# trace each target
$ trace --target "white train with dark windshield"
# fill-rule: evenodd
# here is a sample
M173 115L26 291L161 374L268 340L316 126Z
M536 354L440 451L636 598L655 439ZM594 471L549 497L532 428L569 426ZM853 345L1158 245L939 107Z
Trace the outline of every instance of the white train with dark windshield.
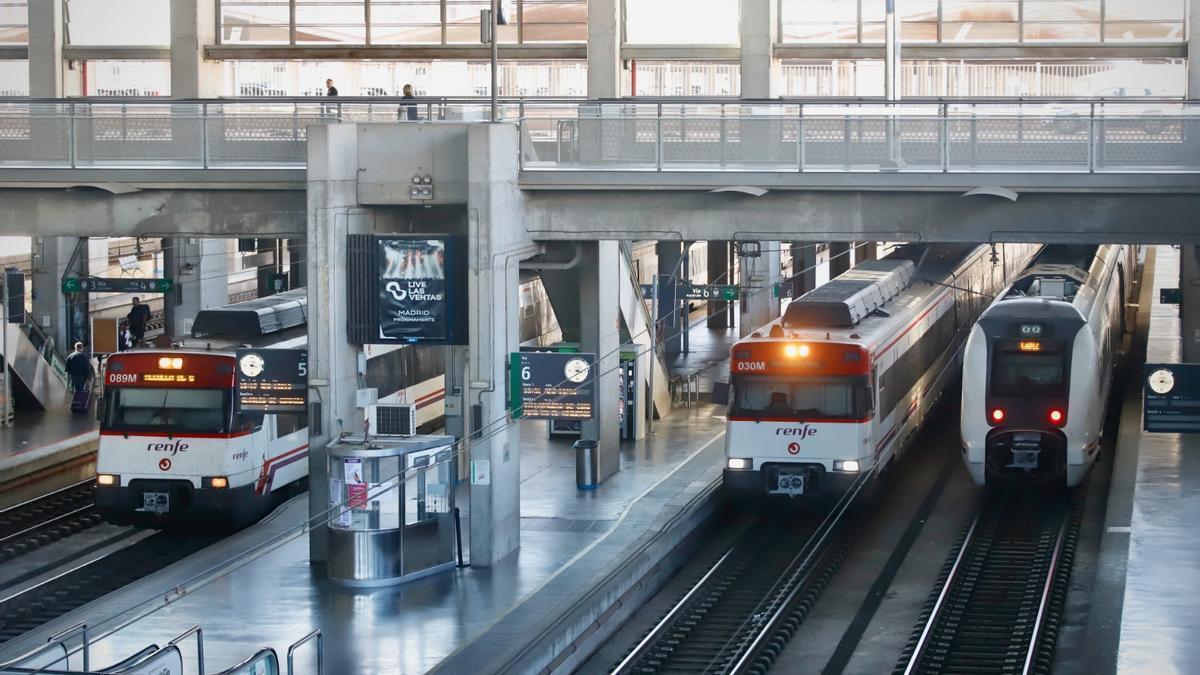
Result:
M1048 245L1002 296L987 308L971 331L964 354L961 415L962 455L976 484L1033 484L1074 487L1081 483L1099 455L1101 437L1125 324L1125 308L1131 296L1136 265L1136 249L1127 246Z
M956 377L959 356L968 332L983 309L1028 263L1041 246L1022 244L999 244L994 247L962 245L905 245L879 260L865 262L788 304L783 317L758 329L732 346L729 408L727 416L725 489L737 495L776 495L798 500L839 495L864 477L878 476L903 451L948 383Z

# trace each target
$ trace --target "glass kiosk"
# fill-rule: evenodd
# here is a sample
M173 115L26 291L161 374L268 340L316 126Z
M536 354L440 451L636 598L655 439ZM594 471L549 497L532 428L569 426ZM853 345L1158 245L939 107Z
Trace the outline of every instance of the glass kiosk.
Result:
M328 525L330 545L328 571L331 580L347 587L371 587L401 583L455 566L455 548L453 436L375 437L364 438L345 437L327 447L331 507Z

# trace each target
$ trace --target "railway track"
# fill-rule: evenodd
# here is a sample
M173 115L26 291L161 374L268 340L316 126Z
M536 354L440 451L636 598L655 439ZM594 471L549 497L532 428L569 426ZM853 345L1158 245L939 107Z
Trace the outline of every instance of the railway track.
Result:
M762 516L711 567L611 672L616 673L764 673L805 617L847 553L852 539L850 521L855 515L851 507L856 503L869 476L865 475L826 515L784 520Z
M1070 495L1041 496L1018 492L992 492L949 559L894 673L898 674L929 673L1049 673L1085 499L1083 487Z
M98 524L101 520L94 506L94 480L88 479L38 498L0 511L0 562L9 560Z
M111 553L103 557L68 570L33 586L0 598L0 645L86 604L137 581L214 543L220 535L200 536L166 532L160 532Z

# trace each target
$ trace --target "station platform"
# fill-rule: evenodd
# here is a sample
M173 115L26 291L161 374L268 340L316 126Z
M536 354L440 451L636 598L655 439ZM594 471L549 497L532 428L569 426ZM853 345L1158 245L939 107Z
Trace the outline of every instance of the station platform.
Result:
M93 476L95 472L95 456L98 440L98 427L93 415L72 415L68 410L53 410L44 412L22 412L17 415L12 426L0 430L0 509L12 505Z
M697 393L711 393L713 382L727 379L729 370L728 365L731 347L740 338L737 326L725 328L708 328L703 310L693 313L688 334L688 353L665 355L664 363L672 377L694 378Z
M1092 598L1086 641L1089 650L1080 672L1187 673L1200 671L1200 645L1194 637L1200 632L1200 597L1190 591L1200 585L1200 542L1195 535L1195 522L1200 510L1200 456L1194 453L1194 439L1182 434L1148 433L1142 430L1140 363L1129 386L1138 393L1123 410ZM1181 359L1179 308L1158 303L1159 289L1179 286L1179 251L1160 245L1147 260L1147 269L1153 265L1154 276L1145 355L1145 363L1178 363Z
M590 626L607 605L602 601L623 595L622 581L631 585L712 513L720 480L724 422L713 405L678 409L657 424L652 438L622 445L621 471L590 492L575 489L574 457L569 440L547 440L544 423L524 422L522 431L521 548L492 568L465 567L391 588L352 591L332 585L308 561L308 539L302 525L307 515L307 496L296 497L260 523L110 596L84 607L0 648L0 661L37 646L47 635L84 620L93 633L92 663L113 663L153 643L161 645L196 624L203 626L207 672L218 672L270 645L283 657L289 645L316 627L324 634L325 673L419 673L441 666L444 672L487 672L504 663L533 663L542 657L535 639L551 627ZM296 672L317 672L306 653ZM588 597L601 601L594 607L583 606ZM195 647L189 644L181 647L190 659ZM469 505L464 493L459 507Z

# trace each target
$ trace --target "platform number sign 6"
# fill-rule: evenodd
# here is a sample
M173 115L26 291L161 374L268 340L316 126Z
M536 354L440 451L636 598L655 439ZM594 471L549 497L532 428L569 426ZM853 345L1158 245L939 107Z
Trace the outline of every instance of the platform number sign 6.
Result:
M530 380L532 375L531 370L529 365L524 365L521 369L520 373L522 380L526 382Z

